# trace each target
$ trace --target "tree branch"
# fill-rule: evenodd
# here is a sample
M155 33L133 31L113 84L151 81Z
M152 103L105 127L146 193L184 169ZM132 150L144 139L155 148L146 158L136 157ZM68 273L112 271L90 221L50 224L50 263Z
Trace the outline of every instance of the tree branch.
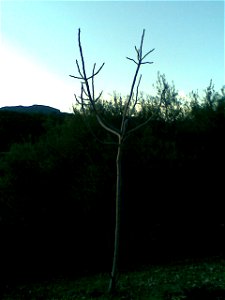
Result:
M153 49L149 51L143 56L142 55L143 46L145 31L145 29L143 29L143 31L141 39L140 47L138 50L136 46L135 45L135 49L137 53L137 57L138 61L137 63L134 59L128 57L126 58L134 62L137 66L136 70L131 87L129 97L124 109L123 114L121 125L121 132L124 132L125 120L125 119L127 115L130 104L132 100L134 88L136 83L138 72L139 74L139 70L142 64L150 64L153 62L143 62L143 59L147 57L150 53L154 51L154 49ZM137 93L136 94L136 100L132 110L135 109L136 103L137 103L138 93ZM140 82L138 83L137 92L138 92L138 90Z
M126 135L128 136L129 135L135 131L146 125L146 124L152 120L155 115L157 115L157 114L160 110L161 106L161 102L160 101L157 111L158 112L154 114L150 116L150 117L140 124L133 128L128 131L127 131Z
M86 104L85 101L89 101L99 123L103 128L117 136L120 137L120 131L117 129L111 128L113 127L109 125L104 123L98 113L95 104L100 98L102 94L102 91L97 98L98 99L95 99L94 90L94 77L100 72L104 65L104 62L99 69L95 72L95 70L96 62L93 67L92 75L88 77L86 73L85 61L84 58L81 41L81 31L79 27L78 32L78 42L81 61L82 68L82 72L77 59L76 61L78 72L80 75L80 77L71 75L69 76L78 79L85 81L81 83L81 89L80 102L76 96L75 97L77 103L81 104L83 109ZM92 78L92 94L91 92L88 80ZM85 94L87 98L88 99L84 99L83 94ZM85 84L85 89L84 87Z

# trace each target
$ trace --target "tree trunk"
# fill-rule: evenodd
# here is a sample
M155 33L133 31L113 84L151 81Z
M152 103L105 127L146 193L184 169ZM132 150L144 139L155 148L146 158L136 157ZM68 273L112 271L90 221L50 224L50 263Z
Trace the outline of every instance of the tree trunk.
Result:
M122 147L122 138L119 138L119 142L117 155L116 164L117 171L116 192L116 208L115 229L114 250L112 269L111 276L109 284L108 293L113 294L116 288L116 284L118 272L119 251L120 237L121 217L121 189L122 185L121 170Z

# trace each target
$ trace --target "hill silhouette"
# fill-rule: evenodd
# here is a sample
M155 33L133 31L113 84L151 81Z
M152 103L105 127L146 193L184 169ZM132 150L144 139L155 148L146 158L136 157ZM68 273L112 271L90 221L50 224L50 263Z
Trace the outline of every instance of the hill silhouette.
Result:
M58 114L62 112L60 110L49 106L41 105L35 105L37 104L30 106L21 106L23 105L15 106L7 106L0 108L0 110L9 111L21 112L26 113L35 113L52 114Z

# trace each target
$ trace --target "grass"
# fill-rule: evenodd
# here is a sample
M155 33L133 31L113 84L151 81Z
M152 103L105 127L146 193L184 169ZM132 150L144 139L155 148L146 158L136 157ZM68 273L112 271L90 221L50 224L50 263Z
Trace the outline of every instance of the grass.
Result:
M18 285L3 295L3 300L21 300L25 299L34 300L83 300L81 299L89 300L93 299L104 300L110 299L143 300L149 299L154 300L210 299L220 300L225 299L225 259L217 257L216 258L204 259L194 261L192 260L186 260L165 265L143 267L135 271L124 272L120 275L117 293L113 296L107 295L106 291L108 286L109 274L100 274L92 276L88 276L77 279L57 279L40 283L35 283L27 285Z

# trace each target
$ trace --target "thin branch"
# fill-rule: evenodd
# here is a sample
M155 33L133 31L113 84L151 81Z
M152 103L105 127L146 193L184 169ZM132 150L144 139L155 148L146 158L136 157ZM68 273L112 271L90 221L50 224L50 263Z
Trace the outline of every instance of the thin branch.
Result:
M135 45L135 49L137 53L137 57L139 61L139 48L138 50L136 46Z
M99 71L97 71L93 74L91 76L87 77L87 81L88 80L92 78L98 74L101 70L103 67L105 63L103 63L99 69L97 70Z
M153 62L142 62L141 65L148 64L153 64Z
M101 97L103 92L102 90L99 94L99 96L95 99L96 103Z
M121 136L120 131L118 129L112 128L107 123L107 125L103 122L98 114L96 114L97 119L99 123L103 128L112 133L115 135L119 136L117 137L120 138Z
M154 48L148 52L143 56L142 60L146 58L144 57L146 57L156 49Z
M126 132L126 136L130 135L130 134L144 126L152 120L154 116L158 115L156 114L160 111L161 105L161 101L158 106L157 112L153 113L154 114L150 116L150 117L140 124Z
M95 95L94 97L95 94L95 92L94 89L95 91L94 84L94 74L96 63L94 63L92 74L93 74L92 77L92 95L93 99L95 99Z
M78 73L79 73L82 78L83 76L83 74L81 72L78 60L76 58L76 63L78 71Z
M123 132L123 130L125 118L127 114L128 110L133 94L134 87L136 82L137 76L140 68L140 64L138 62L137 67L133 80L131 88L129 97L124 109L123 114L121 125L121 132Z
M150 117L142 123L138 125L134 128L133 128L126 132L126 136L130 135L131 133L139 129L144 126L149 122L151 121L152 117L153 116Z
M126 56L127 59L132 61L136 64L138 64L134 59L127 57Z
M142 75L140 75L138 83L136 89L136 95L134 103L132 108L131 111L130 115L132 116L133 112L134 114L135 109L138 99L139 92L139 88L142 77Z
M118 143L116 142L111 142L103 141L97 137L97 136L92 129L89 123L90 122L85 121L89 118L84 117L86 118L82 118L83 121L86 126L92 135L94 139L101 143L101 144L110 145L118 145ZM86 113L86 112L84 108L82 106L82 111L85 117Z
M73 75L69 75L70 77L81 80L82 79L84 78L82 77L75 76Z

